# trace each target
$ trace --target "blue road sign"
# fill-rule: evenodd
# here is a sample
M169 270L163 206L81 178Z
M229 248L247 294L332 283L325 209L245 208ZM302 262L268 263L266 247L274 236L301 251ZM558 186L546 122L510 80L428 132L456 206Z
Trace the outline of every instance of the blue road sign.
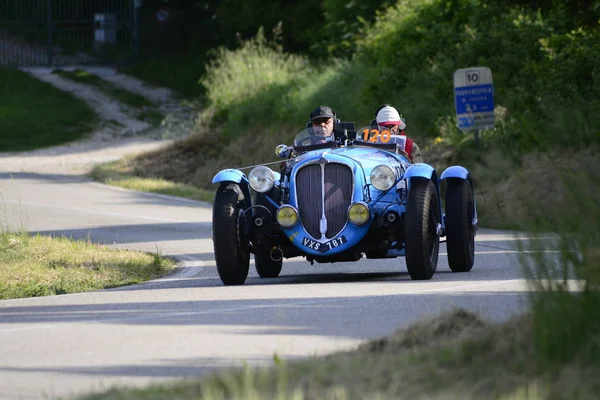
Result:
M494 102L491 72L489 68L482 67L457 70L454 75L455 106L459 130L471 130L488 129L494 127Z
M479 112L489 112L494 110L493 91L493 86L490 84L486 85L470 86L455 89L456 105L456 110L457 114L461 114Z

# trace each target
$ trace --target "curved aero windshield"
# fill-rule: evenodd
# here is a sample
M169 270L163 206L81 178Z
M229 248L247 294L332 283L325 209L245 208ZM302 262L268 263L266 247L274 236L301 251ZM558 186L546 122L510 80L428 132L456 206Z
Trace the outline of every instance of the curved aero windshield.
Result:
M327 137L322 130L313 128L312 127L299 132L295 137L293 145L295 149L306 149L308 150L312 148L318 149L319 148L326 148L330 147L335 146L335 143L333 133Z
M402 135L392 134L390 129L378 126L365 126L357 131L356 138L353 144L358 145L365 144L370 146L379 147L378 144L383 148L405 152L406 136Z

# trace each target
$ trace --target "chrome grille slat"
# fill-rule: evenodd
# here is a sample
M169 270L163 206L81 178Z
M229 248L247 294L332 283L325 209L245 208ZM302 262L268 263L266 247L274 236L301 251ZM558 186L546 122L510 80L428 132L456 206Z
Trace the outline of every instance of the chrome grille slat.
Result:
M324 194L325 192L325 213L328 223L328 229L325 236L329 239L335 237L343 228L346 223L347 217L347 210L351 203L352 195L352 171L345 165L337 163L325 164Z
M322 192L321 167L317 164L313 164L301 168L298 172L296 178L296 190L300 219L305 229L313 238L318 239L321 237L319 225L322 213Z

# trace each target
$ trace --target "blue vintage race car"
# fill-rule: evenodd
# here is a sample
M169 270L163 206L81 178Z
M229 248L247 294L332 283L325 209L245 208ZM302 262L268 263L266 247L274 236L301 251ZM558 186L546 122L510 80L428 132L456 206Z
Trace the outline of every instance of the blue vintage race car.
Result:
M436 271L441 238L446 238L449 266L453 272L470 272L474 263L474 240L477 227L477 216L473 184L469 171L461 166L449 166L439 177L433 167L424 163L412 164L404 151L405 136L393 136L390 131L375 125L364 127L356 131L353 122L335 122L334 135L325 137L308 127L297 135L292 146L278 145L275 152L281 159L276 172L266 164L253 167L247 175L239 169L228 169L217 172L212 182L218 184L213 210L213 242L218 273L224 285L239 285L245 283L249 270L250 253L254 254L256 270L261 278L275 278L281 273L283 258L303 256L311 263L347 262L359 260L364 257L371 259L405 257L408 273L414 280L431 279ZM443 208L441 191L444 180L446 182Z

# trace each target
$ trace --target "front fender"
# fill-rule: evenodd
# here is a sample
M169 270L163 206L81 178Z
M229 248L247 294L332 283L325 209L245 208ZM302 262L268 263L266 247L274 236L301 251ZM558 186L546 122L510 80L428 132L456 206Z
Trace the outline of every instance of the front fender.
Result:
M474 185L469 172L467 169L461 166L451 166L446 168L441 175L440 181L447 179L458 179L467 180L469 183L471 188L473 199L474 210L473 225L477 226L478 222L477 208L476 204L475 193Z
M212 179L212 183L231 182L235 183L240 184L243 180L247 182L247 178L244 173L238 170L234 169L226 169L218 172Z
M243 181L248 182L248 179L245 174L240 171L236 169L226 169L217 173L213 178L212 183L231 182L239 184ZM278 186L281 179L281 175L278 171L273 171L274 176L275 186Z
M433 167L427 164L423 163L417 163L410 166L404 175L404 179L409 179L417 177L420 178L433 179L435 171Z
M223 186L233 184L240 190L236 190L239 196L239 200L244 204L244 207L248 208L252 206L251 194L250 191L249 182L245 174L238 170L234 169L226 169L217 173L213 178L212 183L219 183Z
M404 176L407 182L408 189L410 192L411 180L413 178L418 178L432 180L436 189L436 196L439 209L440 215L443 215L443 211L441 198L440 191L440 183L438 179L437 173L433 167L428 164L424 163L417 163L409 167ZM440 222L442 226L442 229L445 229L445 223L443 219Z
M440 180L442 180L450 178L457 178L466 180L470 180L470 176L469 171L465 168L461 166L450 166L443 171L441 175Z

